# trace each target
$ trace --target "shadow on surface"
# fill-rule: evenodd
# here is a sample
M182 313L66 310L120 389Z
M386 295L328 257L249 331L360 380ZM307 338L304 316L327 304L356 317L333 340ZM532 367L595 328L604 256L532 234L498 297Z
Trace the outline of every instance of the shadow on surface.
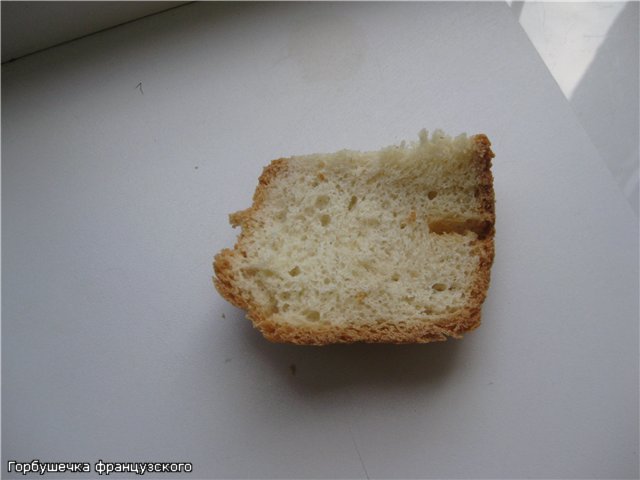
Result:
M189 55L191 45L198 42L223 40L225 31L250 18L260 16L262 6L249 3L203 3L189 2L169 8L173 2L167 2L167 9L118 25L100 30L75 38L65 40L58 44L37 50L12 59L8 58L3 67L3 79L11 80L15 71L24 72L39 78L46 76L49 83L55 84L58 79L66 80L68 75L82 74L88 69L107 64L113 67L137 69L139 64L143 64L156 57L158 48L162 49L164 63L173 62L185 67L193 67L203 61L202 57L195 58ZM158 68L156 73L160 76L170 74L170 69ZM48 12L37 11L40 17ZM52 8L64 8L53 4Z
M638 2L628 2L611 26L603 43L599 47L596 55L571 96L570 103L599 153L610 169L637 214L638 214L639 128L639 113L638 100L639 84L638 63L640 56L638 25L639 6Z
M238 311L229 320L235 323L234 334L244 337L244 344L258 360L269 366L271 371L282 380L288 381L294 391L302 395L312 395L355 387L370 388L390 388L401 389L442 383L454 368L461 345L459 341L453 340L428 344L414 345L362 344L316 346L302 346L272 343L263 338L259 331L251 327L250 321L244 318L244 312Z

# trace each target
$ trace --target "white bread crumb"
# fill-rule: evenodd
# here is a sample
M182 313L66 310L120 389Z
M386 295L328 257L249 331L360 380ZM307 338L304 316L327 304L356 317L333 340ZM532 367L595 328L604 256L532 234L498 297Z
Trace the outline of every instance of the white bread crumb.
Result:
M419 133L419 141L364 153L344 150L331 155L319 154L277 160L264 170L250 209L231 215L231 223L243 228L234 250L225 249L215 258L215 284L222 295L239 307L247 309L248 316L269 340L306 344L320 344L355 341L405 343L442 340L475 328L480 322L480 308L486 294L493 255L494 196L490 168L493 155L486 135L450 137L437 130L431 136L424 130Z

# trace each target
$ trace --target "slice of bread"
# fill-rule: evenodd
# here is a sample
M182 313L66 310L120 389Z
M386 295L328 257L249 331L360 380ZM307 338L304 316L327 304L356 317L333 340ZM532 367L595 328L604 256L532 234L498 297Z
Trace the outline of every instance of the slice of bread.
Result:
M214 258L215 286L222 296L245 311L255 326L271 341L321 345L332 343L368 342L387 343L421 343L456 338L480 325L481 307L487 292L494 253L494 198L490 142L485 135L450 137L438 130L429 137L423 129L418 142L389 147L376 152L341 151L334 154L319 154L275 160L262 171L251 208L230 215L231 224L243 228L233 250L225 249Z

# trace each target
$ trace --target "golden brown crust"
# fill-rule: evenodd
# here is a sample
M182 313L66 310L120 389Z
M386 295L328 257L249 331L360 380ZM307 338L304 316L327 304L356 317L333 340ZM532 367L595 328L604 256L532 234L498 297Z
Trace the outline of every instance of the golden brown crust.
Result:
M286 174L287 159L274 160L263 171L253 198L253 204L249 209L229 215L232 226L241 226L242 230L234 249L224 249L214 258L214 284L219 293L234 305L247 311L247 316L269 341L305 345L323 345L335 343L425 343L445 340L449 337L461 338L463 334L478 327L481 322L481 307L485 299L489 285L491 267L494 259L495 207L491 161L494 156L489 139L483 133L473 137L476 146L474 160L479 182L476 193L482 208L483 231L476 242L476 252L480 259L476 273L476 279L471 291L469 302L465 308L444 316L436 321L407 323L400 326L392 320L360 325L350 325L343 328L325 325L313 326L296 326L275 320L273 314L256 303L249 293L238 288L232 264L235 255L246 255L242 249L242 240L250 231L255 212L260 209L265 200L268 186L276 177Z
M250 223L256 211L260 209L265 200L266 188L272 180L286 171L287 163L286 159L278 159L272 161L263 171L259 178L259 182L253 197L253 205L248 209L231 214L229 218L231 225L243 227L233 250L225 249L215 256L214 265L215 278L213 278L215 287L222 296L236 306L247 310L249 318L253 318L252 313L257 311L261 308L253 302L249 294L240 290L237 286L231 260L235 255L246 255L241 248L242 240L250 230Z

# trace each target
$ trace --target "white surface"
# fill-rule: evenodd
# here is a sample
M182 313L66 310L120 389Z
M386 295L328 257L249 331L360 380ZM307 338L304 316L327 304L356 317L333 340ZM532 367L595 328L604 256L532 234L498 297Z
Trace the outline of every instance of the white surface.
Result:
M639 207L640 162L639 157L640 130L639 121L639 62L640 56L639 23L639 3L635 1L623 2L540 2L512 3L512 9L533 44L570 102L579 120L624 193L637 216Z
M25 55L129 21L174 7L186 2L150 1L125 2L117 1L3 1L0 5L2 12L2 63Z
M630 478L638 475L638 222L564 98L505 4L326 4L190 5L10 64L2 69L3 239L2 410L3 460L82 461L131 460L192 461L196 477L562 477ZM346 346L311 348L269 344L213 290L210 279L212 254L235 241L226 214L248 206L262 166L276 156L349 148L373 149L415 135L422 126L489 134L496 152L497 254L482 327L462 340L423 346Z
M637 216L639 207L640 167L638 93L640 86L638 77L640 52L637 1L619 2L514 2L506 0L552 75L570 102L582 126L608 166ZM181 2L26 2L4 1L2 5L2 61L18 58L23 55L109 27L185 3Z
M526 2L522 5L519 15L519 21L567 98L571 98L576 88L586 73L589 66L594 60L613 23L625 8L625 2L604 2ZM627 48L631 49L637 47L630 42Z

